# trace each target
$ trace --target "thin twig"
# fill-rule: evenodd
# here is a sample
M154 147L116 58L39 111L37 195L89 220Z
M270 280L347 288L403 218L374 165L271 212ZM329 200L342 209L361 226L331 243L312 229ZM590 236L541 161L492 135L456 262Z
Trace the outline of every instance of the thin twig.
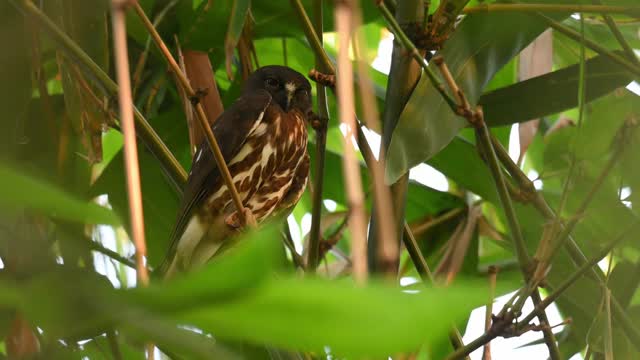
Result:
M183 73L155 28L148 18L139 4L136 1L133 5L136 12L142 21L145 27L152 37L154 41L169 64L174 74L177 78L189 97L193 100L198 120L204 132L213 153L217 166L221 173L225 184L231 196L239 217L244 224L248 224L254 222L249 217L236 188L223 156L217 141L210 127L203 107L198 99L198 95L191 86L186 74Z
M403 242L412 260L416 269L424 283L435 284L433 276L426 261L423 256L415 238L409 226L405 220L404 225L404 231ZM462 336L454 323L449 330L449 337L454 349L464 348L464 344ZM470 358L464 356L467 360Z
M485 153L489 167L497 187L498 193L512 234L516 255L520 264L522 271L527 274L530 261L526 246L512 201L507 189L504 177L497 158L496 153L490 139L490 134L482 116L482 112L479 112L480 116L476 128L476 135L481 147Z
M133 269L136 269L136 263L114 251L105 247L101 244L94 241L85 241L82 239L84 241L81 241L82 245L86 245L87 248L102 254L109 258L118 262Z
M478 13L501 12L553 12L586 13L626 14L629 15L640 13L640 6L618 6L598 5L542 4L478 4L480 5L471 6L464 9L463 13L467 14Z
M130 3L126 0L112 0L112 22L116 70L119 87L120 118L124 137L124 151L128 197L131 221L132 236L136 252L137 276L142 286L147 286L149 282L149 277L146 265L146 246L144 228L144 221L142 201L142 196L136 139L130 78L127 45L126 22L125 7Z
M474 351L478 349L488 343L492 340L499 336L499 331L496 331L492 330L483 334L479 337L464 346L457 349L454 352L447 356L446 360L454 360L461 359L467 356Z
M305 265L304 260L296 251L294 242L291 235L291 230L287 221L284 221L283 237L283 241L285 245L289 250L291 254L293 263L296 268L305 269Z
M345 126L345 133L343 137L344 150L343 163L343 168L345 176L345 189L351 214L349 223L352 239L353 274L356 281L363 283L367 277L366 215L364 205L364 197L361 180L360 168L352 142L356 128L353 80L353 74L349 52L352 28L353 2L341 1L335 4L335 19L338 36L338 72L342 75L337 79L339 114L341 121Z
M428 220L421 223L412 225L411 227L412 231L416 236L420 236L428 231L433 228L462 214L466 209L466 207L456 207L435 218L429 218Z
M485 332L489 331L491 327L493 310L493 304L495 296L495 292L497 276L498 268L494 266L490 266L488 274L489 279L490 293L490 297L487 303L485 311ZM482 360L491 360L491 353L490 342L487 342L484 347Z
M433 276L425 259L418 245L414 235L409 225L405 221L404 230L404 235L403 239L405 239L404 244L411 258L418 273L422 277L423 282L432 284L434 281Z

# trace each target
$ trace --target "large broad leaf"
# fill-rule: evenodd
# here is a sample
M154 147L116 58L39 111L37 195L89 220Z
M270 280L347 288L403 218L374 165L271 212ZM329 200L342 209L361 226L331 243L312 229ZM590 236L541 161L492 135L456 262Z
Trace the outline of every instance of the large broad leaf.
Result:
M18 207L31 209L59 219L77 221L90 224L104 224L117 225L119 221L113 212L94 203L86 202L73 197L54 186L28 176L19 173L3 165L0 165L0 204L4 207Z
M456 319L466 316L471 309L486 300L486 292L478 287L464 286L425 289L418 294L403 293L398 288L376 285L359 287L347 282L326 281L315 279L280 278L259 289L254 295L234 302L185 311L176 317L182 321L191 324L224 338L271 344L287 348L325 352L327 345L332 353L356 356L379 356L415 350L424 343L432 343L447 337L447 330ZM410 323L412 331L405 331ZM303 329L313 329L313 331L300 331Z
M238 243L222 256L215 257L208 265L187 275L182 274L169 282L160 282L149 287L133 289L127 292L127 297L132 301L142 306L146 309L166 313L176 313L188 308L222 302L231 301L235 298L246 295L262 284L277 267L281 253L280 224L266 224L259 229L242 236Z
M140 307L128 299L125 292L113 289L107 279L97 274L72 266L59 266L49 271L38 274L27 281L16 284L4 280L0 281L0 305L21 311L32 325L37 327L52 337L62 338L73 346L63 346L59 349L43 348L47 358L66 359L79 357L83 347L76 346L75 341L100 336L118 326L118 333L125 335L128 340L139 340L138 344L152 340L159 348L175 350L191 359L222 358L230 358L228 353L220 349L213 339L179 327L173 322L166 319L158 313L151 313ZM53 357L49 353L54 350L60 357ZM139 347L139 353L145 352L141 345L134 345ZM145 358L140 355L126 359ZM105 358L103 354L95 358Z
M458 84L471 104L476 104L483 89L497 72L542 32L546 29L547 25L537 18L526 14L508 13L471 14L464 19L459 27L447 42L445 48L440 52ZM466 124L466 120L453 113L426 76L422 76L402 114L391 140L387 158L386 180L392 184L412 167L431 157L447 145ZM431 65L432 70L438 72L436 65ZM569 14L556 15L557 19Z
M492 126L498 126L521 122L560 112L577 106L578 99L579 65L577 64L566 68L487 93L483 94L479 101L483 108L487 125ZM631 75L607 57L598 56L586 61L586 101L588 102L605 95L618 88L626 85L633 79Z

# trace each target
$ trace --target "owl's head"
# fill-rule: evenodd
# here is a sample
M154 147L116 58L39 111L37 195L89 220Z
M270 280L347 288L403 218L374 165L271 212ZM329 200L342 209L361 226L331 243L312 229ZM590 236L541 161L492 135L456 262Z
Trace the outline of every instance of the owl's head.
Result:
M286 112L296 109L300 111L304 116L308 116L312 111L311 88L309 81L300 73L286 66L271 65L259 68L248 77L244 91L245 93L259 89L263 89L270 93L274 101Z

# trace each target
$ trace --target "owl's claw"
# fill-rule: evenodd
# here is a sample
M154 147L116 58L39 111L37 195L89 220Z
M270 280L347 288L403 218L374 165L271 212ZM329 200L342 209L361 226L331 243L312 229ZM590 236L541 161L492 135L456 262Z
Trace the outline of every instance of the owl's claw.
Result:
M227 225L235 229L240 229L246 227L252 228L257 227L257 222L250 208L245 207L241 210L244 216L245 221L243 222L237 211L234 211L233 213L226 217L225 222Z

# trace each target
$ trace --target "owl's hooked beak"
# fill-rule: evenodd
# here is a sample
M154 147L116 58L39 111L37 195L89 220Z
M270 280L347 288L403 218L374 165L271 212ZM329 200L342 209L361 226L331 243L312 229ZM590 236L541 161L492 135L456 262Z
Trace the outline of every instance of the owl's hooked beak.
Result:
M291 101L296 91L296 87L295 84L288 82L290 83L286 83L285 86L287 98L286 108L285 111L289 111Z

